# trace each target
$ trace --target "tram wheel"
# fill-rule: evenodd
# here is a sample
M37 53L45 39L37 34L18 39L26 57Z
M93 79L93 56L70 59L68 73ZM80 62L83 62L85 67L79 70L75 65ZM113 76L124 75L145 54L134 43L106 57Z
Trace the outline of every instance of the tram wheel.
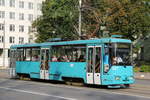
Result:
M66 81L67 86L68 85L72 85L72 82L68 81Z
M130 84L124 84L125 88L130 88Z
M23 78L23 75L19 75L19 79L22 80L23 80L24 76Z
M22 80L31 80L29 76L30 75L25 75L21 74L23 75L19 75L19 79Z

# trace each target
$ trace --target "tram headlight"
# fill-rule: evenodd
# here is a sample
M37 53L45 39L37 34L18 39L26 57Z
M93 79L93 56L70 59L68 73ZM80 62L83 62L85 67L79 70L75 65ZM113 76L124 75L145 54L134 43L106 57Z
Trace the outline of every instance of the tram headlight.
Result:
M116 76L115 79L116 80L120 80L120 76Z
M110 65L106 64L104 66L104 71L105 73L108 72L109 68L109 66Z
M127 78L130 80L133 80L133 76L131 76Z

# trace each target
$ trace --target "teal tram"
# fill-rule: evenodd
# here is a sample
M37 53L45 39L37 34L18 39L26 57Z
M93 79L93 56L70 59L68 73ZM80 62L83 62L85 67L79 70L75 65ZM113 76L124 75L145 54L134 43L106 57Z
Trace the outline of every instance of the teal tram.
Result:
M10 62L11 76L14 77L24 77L47 80L53 80L69 82L68 81L82 82L85 84L90 84L110 86L123 85L129 87L129 85L134 83L132 60L132 44L131 40L112 37L108 38L105 38L86 40L62 41L53 41L44 43L16 45L11 46L10 53L11 53Z

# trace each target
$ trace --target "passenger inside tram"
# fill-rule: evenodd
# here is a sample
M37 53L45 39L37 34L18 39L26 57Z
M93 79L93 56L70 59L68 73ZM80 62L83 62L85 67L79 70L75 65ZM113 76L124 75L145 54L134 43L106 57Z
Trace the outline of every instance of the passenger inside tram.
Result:
M54 54L52 57L52 62L57 62L58 60L56 56Z
M80 62L84 62L85 60L84 55L80 55L78 62L79 61Z
M32 57L32 61L39 61L39 59L38 55L35 55Z

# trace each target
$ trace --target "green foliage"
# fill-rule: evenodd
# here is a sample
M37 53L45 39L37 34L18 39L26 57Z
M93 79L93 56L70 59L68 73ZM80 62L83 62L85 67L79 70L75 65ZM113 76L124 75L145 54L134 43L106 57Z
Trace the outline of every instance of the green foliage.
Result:
M146 36L150 34L149 25L150 27L150 5L145 2L150 0L81 0L83 1L82 8L82 34L87 34L85 35L89 38L94 36L99 37L103 36L100 30L101 30L100 26L106 26L106 30L107 30L111 33L116 32L121 33L128 38L132 40L135 40L140 38L144 39ZM78 5L78 0L47 0L43 3L42 12L44 14L33 23L33 27L37 28L37 41L35 42L42 42L48 39L49 38L64 37L76 39L79 37L78 34Z
M76 0L46 0L43 4L42 10L43 16L42 16L36 20L33 24L34 25L32 26L37 28L38 35L37 33L37 41L35 42L43 42L50 38L65 37L74 38L79 37L76 35L78 35L76 31L74 30L75 24L78 14L76 4Z
M140 68L138 67L134 67L134 72L140 72Z
M142 65L141 68L141 70L139 71L144 72L150 72L150 65Z
M134 72L150 72L150 65L149 64L147 65L143 65L145 64L141 65L140 67L134 67Z
M150 16L147 15L150 14L150 10L148 8L143 2L143 0L101 0L101 5L104 4L101 12L103 11L103 15L107 16L103 19L108 30L112 33L112 32L116 32L123 33L126 37L131 39L134 40L138 38L142 38L146 36L150 31L148 27L150 26Z

